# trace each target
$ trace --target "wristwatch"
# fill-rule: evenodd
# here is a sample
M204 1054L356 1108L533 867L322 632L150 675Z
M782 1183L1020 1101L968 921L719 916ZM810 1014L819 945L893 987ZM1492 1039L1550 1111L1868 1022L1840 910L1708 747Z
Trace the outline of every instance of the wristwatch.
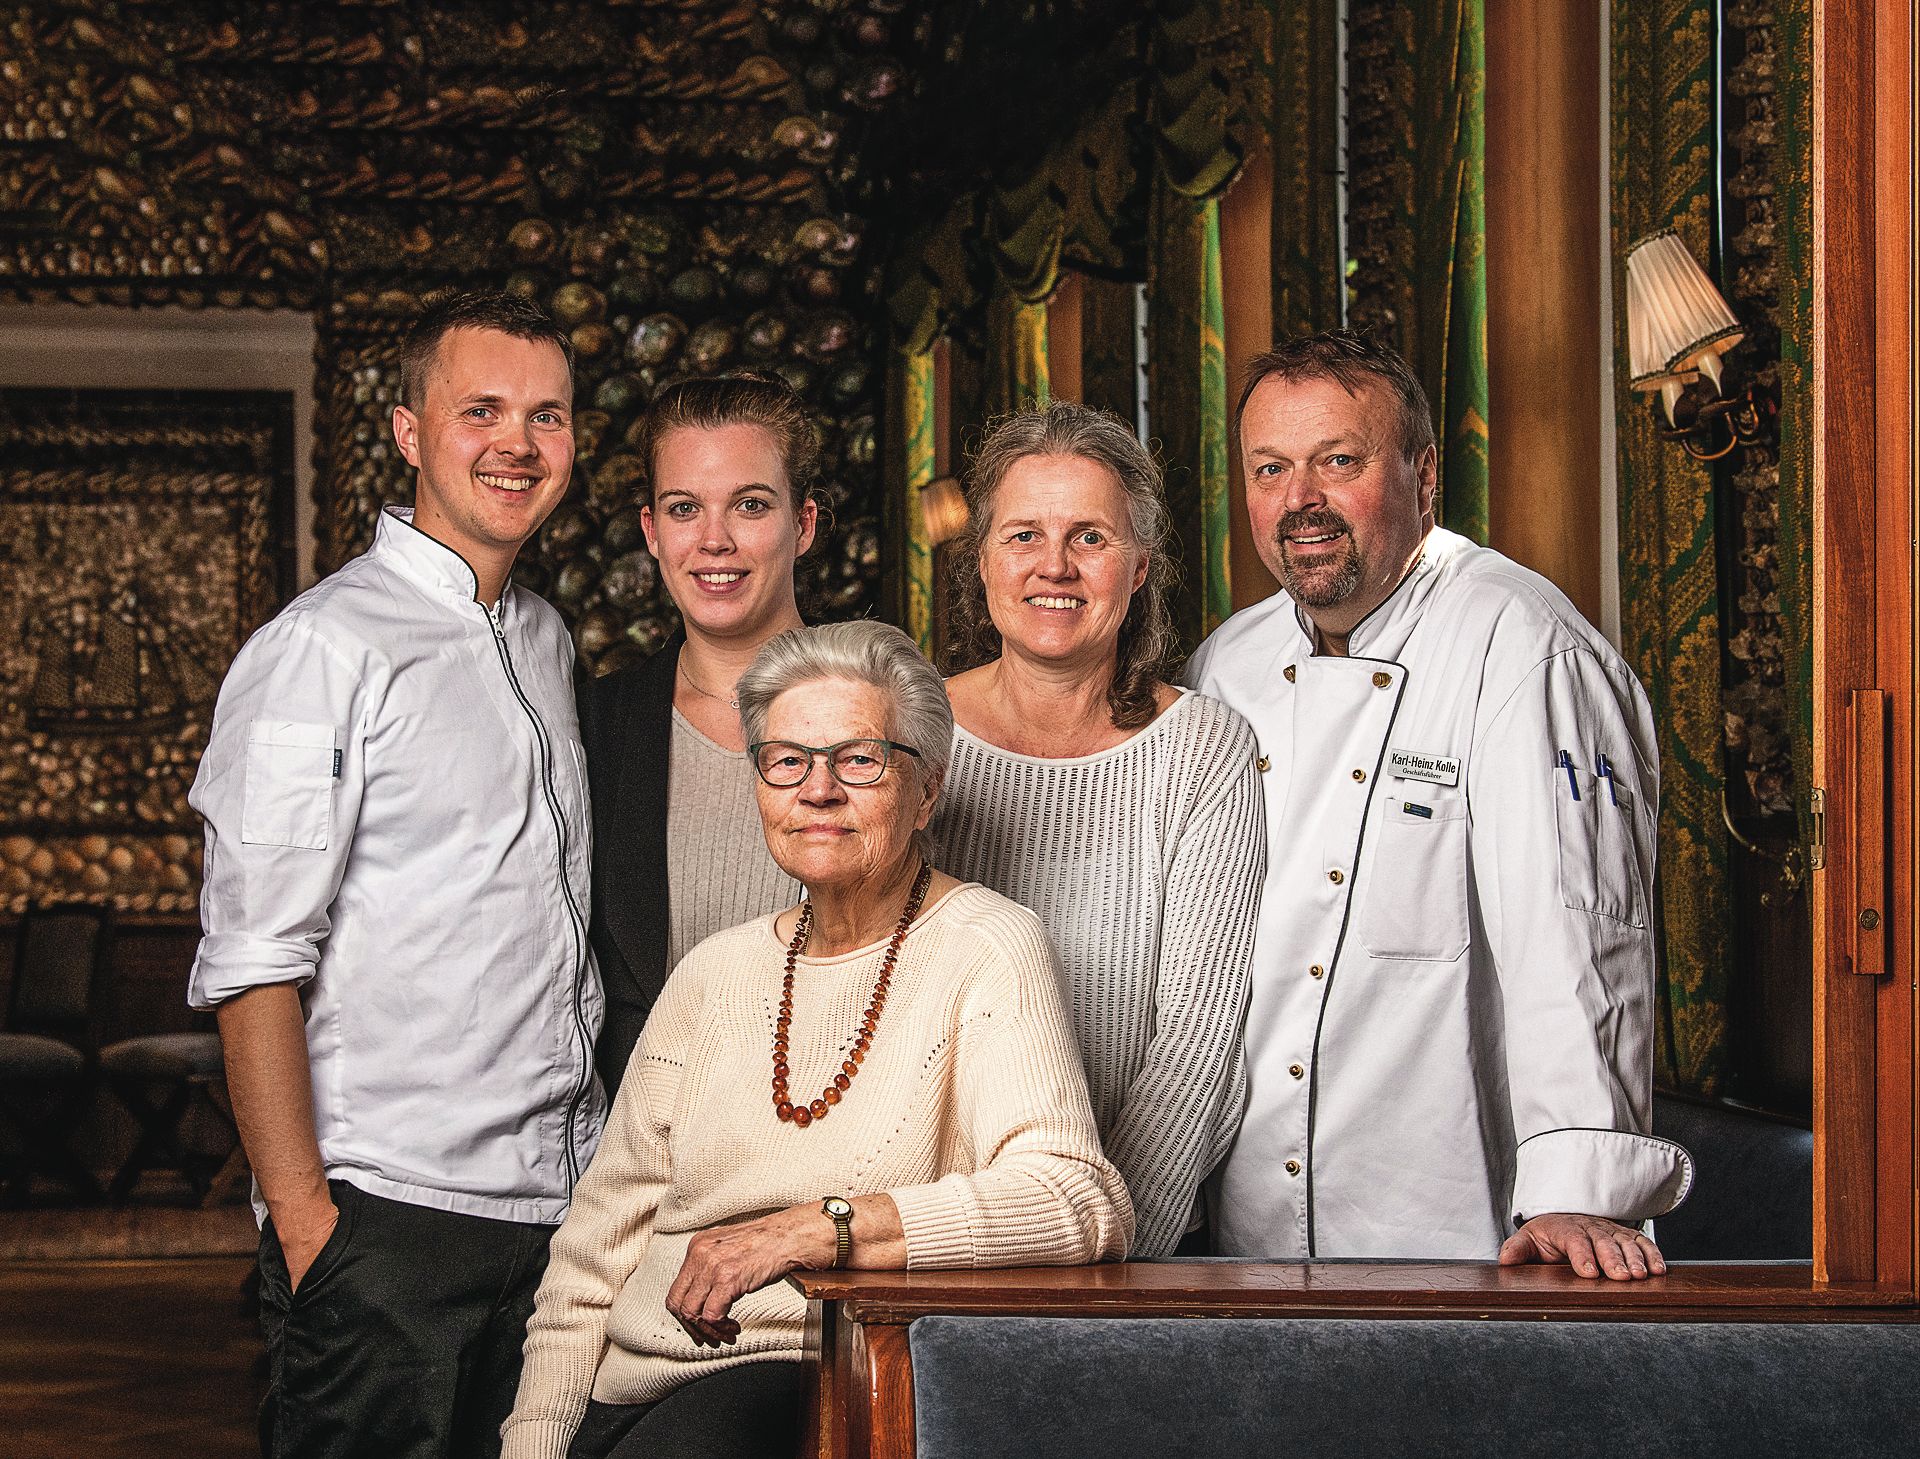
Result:
M851 1253L851 1223L854 1212L850 1202L841 1196L827 1196L822 1203L822 1212L834 1222L836 1230L836 1252L832 1266L837 1269L846 1267Z

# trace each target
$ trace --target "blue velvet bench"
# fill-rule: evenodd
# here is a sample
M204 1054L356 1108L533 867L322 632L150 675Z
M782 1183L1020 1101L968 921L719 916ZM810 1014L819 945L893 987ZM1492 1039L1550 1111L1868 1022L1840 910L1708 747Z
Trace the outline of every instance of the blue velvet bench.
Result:
M1920 1313L1905 1294L1815 1285L1807 1265L1676 1265L1666 1277L1629 1285L1585 1282L1564 1269L1433 1263L1154 1263L1085 1268L951 1273L813 1272L791 1279L809 1298L809 1407L805 1453L812 1459L993 1459L997 1456L1104 1459L1195 1454L1301 1456L1305 1459L1409 1455L1571 1459L1650 1455L1708 1458L1920 1454Z

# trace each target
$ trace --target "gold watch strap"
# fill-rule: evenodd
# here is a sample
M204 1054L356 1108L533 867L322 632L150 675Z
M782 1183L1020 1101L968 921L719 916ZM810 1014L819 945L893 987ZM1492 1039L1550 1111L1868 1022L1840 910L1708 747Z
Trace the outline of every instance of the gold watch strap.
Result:
M851 1207L841 1198L830 1197L823 1200L822 1211L835 1224L836 1238L836 1249L833 1267L838 1270L847 1266L851 1253ZM844 1213L836 1212L833 1208L836 1203L844 1206Z

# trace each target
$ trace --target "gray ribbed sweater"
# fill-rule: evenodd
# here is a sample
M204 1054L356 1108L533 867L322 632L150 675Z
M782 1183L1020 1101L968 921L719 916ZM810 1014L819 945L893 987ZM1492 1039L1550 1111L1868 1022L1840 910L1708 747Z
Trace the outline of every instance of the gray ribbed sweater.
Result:
M1229 1144L1245 1093L1240 1044L1265 852L1264 816L1254 737L1239 714L1207 696L1186 692L1152 724L1117 747L1079 758L1041 759L1008 752L957 728L953 761L931 826L942 871L984 884L1037 913L1060 957L1068 1002L1105 1150L1127 1182L1136 1214L1134 1256L1170 1254L1186 1230L1199 1184Z

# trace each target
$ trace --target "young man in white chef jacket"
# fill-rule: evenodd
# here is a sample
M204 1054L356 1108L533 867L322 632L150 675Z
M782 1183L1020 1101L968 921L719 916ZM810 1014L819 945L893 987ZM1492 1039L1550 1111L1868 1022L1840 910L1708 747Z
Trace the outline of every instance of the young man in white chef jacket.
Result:
M420 316L403 346L394 444L416 474L414 509L385 508L368 551L298 598L250 639L227 674L190 801L206 822L205 931L189 982L193 1006L217 1009L233 1108L258 1189L262 1318L271 1366L262 1448L275 1459L429 1459L497 1455L549 1241L598 1138L604 1103L590 1057L603 999L587 940L589 822L566 627L553 607L508 579L519 550L568 491L574 456L568 338L535 306L506 294L471 294L444 299Z
M1243 1126L1216 1180L1217 1249L1273 1259L1383 1257L1565 1262L1581 1275L1629 1279L1661 1273L1666 1264L1639 1225L1679 1204L1693 1175L1685 1150L1649 1135L1655 973L1651 905L1659 760L1647 697L1623 660L1547 579L1434 524L1436 453L1430 408L1416 377L1391 349L1344 330L1290 341L1251 362L1238 421L1249 512L1259 552L1284 591L1228 620L1193 656L1187 681L1243 713L1258 736L1270 842L1246 1035L1250 1090Z

